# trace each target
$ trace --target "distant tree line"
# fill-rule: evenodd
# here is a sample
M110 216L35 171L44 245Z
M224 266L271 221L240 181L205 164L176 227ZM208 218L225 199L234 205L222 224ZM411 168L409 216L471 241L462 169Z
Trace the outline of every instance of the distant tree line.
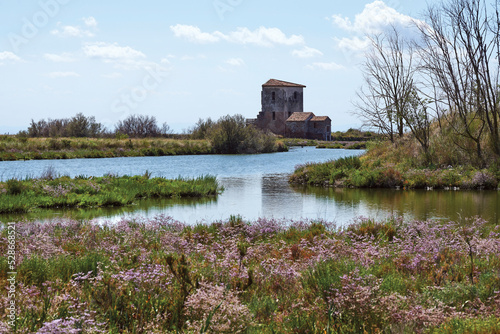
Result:
M123 120L118 121L113 131L107 130L102 124L97 122L93 116L87 117L80 113L71 118L48 120L43 119L36 122L33 119L27 131L21 131L18 135L25 137L106 137L129 138L164 137L182 137L196 140L197 139L209 140L215 153L228 154L255 153L265 153L286 150L285 146L276 142L274 135L264 132L246 124L246 120L242 115L224 116L215 122L210 118L205 120L201 119L183 135L174 135L166 122L160 126L154 116L132 115Z
M172 132L167 123L164 123L160 126L154 116L135 115L131 115L116 124L114 131L110 131L104 126L96 121L94 116L86 116L81 113L79 113L70 118L41 120L37 121L31 120L31 124L26 131L21 131L18 135L30 137L91 137L96 138L103 137L122 136L132 138L159 137L169 136Z

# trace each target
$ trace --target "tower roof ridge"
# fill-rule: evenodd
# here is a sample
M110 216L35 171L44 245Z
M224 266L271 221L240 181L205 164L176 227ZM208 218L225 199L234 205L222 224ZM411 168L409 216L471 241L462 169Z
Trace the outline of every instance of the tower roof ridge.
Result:
M306 88L306 86L304 85L294 83L280 80L275 79L271 79L262 85L262 87L291 87Z

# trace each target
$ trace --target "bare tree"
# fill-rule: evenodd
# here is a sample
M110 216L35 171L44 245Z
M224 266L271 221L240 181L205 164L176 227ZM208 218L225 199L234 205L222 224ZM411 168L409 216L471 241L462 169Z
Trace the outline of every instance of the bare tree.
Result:
M355 114L362 119L363 125L371 129L376 129L379 133L384 135L393 143L395 139L394 134L395 123L393 120L393 113L389 112L388 111L381 96L380 97L375 89L373 84L370 81L366 86L361 88L357 93L357 101L353 103L356 109ZM371 79L365 77L365 82Z
M408 107L410 94L415 91L414 78L413 53L410 46L402 37L396 28L392 27L390 33L370 37L372 49L365 62L363 68L365 87L358 92L359 101L355 103L356 114L364 120L365 125L376 128L394 142L395 136L403 137L405 129L405 112Z
M486 0L451 0L442 3L437 7L429 7L426 16L427 25L420 25L424 43L420 50L420 56L423 62L422 70L434 89L433 96L445 103L436 103L435 108L441 124L444 119L446 125L451 127L456 134L474 143L477 156L480 164L484 164L484 146L486 134L497 159L500 155L500 143L499 120L500 114L498 88L499 84L500 20L497 0L489 7ZM460 145L458 140L455 144Z
M410 93L404 114L404 118L407 125L410 129L415 138L420 144L428 160L430 160L429 152L430 140L431 117L428 111L428 101L420 97L418 92L416 90Z
M170 127L165 122L161 128L158 126L156 118L153 116L137 115L131 115L122 121L119 121L115 127L115 132L118 133L125 134L131 137L137 137L141 138L148 137L154 137L167 135L171 133Z

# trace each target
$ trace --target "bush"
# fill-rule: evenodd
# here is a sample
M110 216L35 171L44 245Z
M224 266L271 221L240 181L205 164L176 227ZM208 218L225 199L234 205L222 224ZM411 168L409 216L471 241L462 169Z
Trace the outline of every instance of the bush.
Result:
M280 150L284 151L286 148L283 144L280 146L276 145L275 138L271 135L261 131L252 126L247 126L245 118L241 115L231 116L227 115L220 118L217 122L213 122L210 118L206 121L199 120L196 126L192 131L192 138L206 138L210 139L215 153L222 154L241 154L268 153Z
M132 138L158 137L163 136L168 136L171 132L170 127L165 123L160 127L157 123L157 119L153 116L135 115L131 115L124 120L118 122L115 128L115 132L116 136L121 137L125 135Z
M477 171L472 178L470 182L470 188L477 189L496 189L498 185L498 182L495 176L491 172L483 170L484 171Z
M106 131L104 127L101 123L97 123L94 116L85 117L82 113L80 113L69 119L58 119L52 120L50 119L47 121L43 119L36 122L33 119L26 133L31 137L98 137L103 135Z
M6 182L7 187L7 194L12 195L18 195L22 193L24 189L24 186L22 182L18 180L14 179L11 179Z

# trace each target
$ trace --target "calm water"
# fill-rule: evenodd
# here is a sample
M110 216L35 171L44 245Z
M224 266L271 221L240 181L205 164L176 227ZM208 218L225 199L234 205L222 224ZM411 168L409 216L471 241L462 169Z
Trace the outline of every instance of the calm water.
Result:
M124 208L104 208L89 210L55 210L25 215L0 216L0 220L17 220L25 217L47 219L60 216L70 216L75 218L116 220L125 215L139 215L149 217L161 214L169 215L178 220L188 223L226 219L231 215L240 215L246 219L254 220L260 217L297 220L302 218L334 221L341 225L349 224L355 216L382 218L392 215L401 215L408 219L454 219L479 215L498 224L500 202L497 191L425 191L334 189L290 186L287 181L295 166L308 162L321 162L349 155L360 155L363 151L341 150L323 150L312 148L292 148L289 152L260 155L222 155L155 157L36 161L0 162L0 178L4 180L13 177L38 176L48 167L53 167L57 173L73 176L82 175L101 176L106 173L137 175L148 171L154 175L174 178L179 176L192 177L208 174L216 175L226 190L216 198L199 200L187 199L142 201L133 206Z

